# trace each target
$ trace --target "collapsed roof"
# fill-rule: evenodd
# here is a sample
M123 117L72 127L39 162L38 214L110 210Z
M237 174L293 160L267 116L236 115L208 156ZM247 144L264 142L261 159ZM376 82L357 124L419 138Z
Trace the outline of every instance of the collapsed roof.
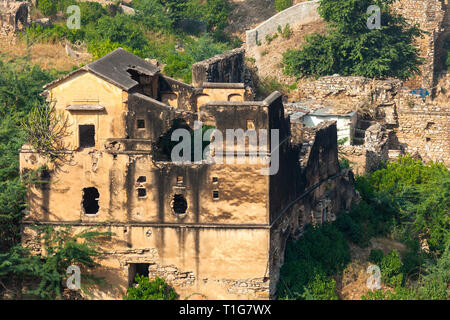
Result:
M81 71L88 71L121 88L127 92L140 83L133 79L129 71L130 69L142 74L149 76L153 76L160 72L159 68L151 64L145 60L121 48L120 47L99 59L71 73L44 86L44 89L48 89L58 84L62 81Z

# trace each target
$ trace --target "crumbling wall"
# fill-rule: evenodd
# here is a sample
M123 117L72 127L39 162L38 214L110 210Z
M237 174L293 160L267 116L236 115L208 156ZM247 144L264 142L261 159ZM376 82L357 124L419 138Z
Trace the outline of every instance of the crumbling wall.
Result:
M29 23L29 10L32 4L28 2L20 2L8 0L3 0L0 4L0 29L6 29L10 30L12 27L15 32L17 30L20 22L23 29L27 27Z
M444 12L443 8L444 0L397 0L393 5L395 11L404 16L409 23L414 24L418 24L421 29L430 33L424 35L424 37L416 40L420 50L421 56L426 59L425 65L421 66L422 75L418 77L409 84L416 88L418 85L429 90L434 86L434 81L436 62L436 50L437 44L436 42L439 36L443 31L442 24L444 20Z
M85 299L121 299L132 282L135 274L132 270L134 264L148 264L148 277L163 277L169 285L175 289L181 300L187 298L196 299L200 298L213 299L269 299L269 277L266 269L269 249L268 231L263 228L250 230L241 228L201 228L189 226L166 226L146 224L123 225L114 223L102 226L96 226L97 230L111 232L113 236L105 238L99 242L100 256L95 257L100 266L88 271L93 275L104 278L105 284L95 285L89 289L89 295L84 294ZM34 249L35 254L42 254L42 245L37 239L37 235L28 224L24 224L24 246ZM78 232L93 227L94 223L78 223L72 224L72 232ZM217 257L226 257L218 263Z
M354 177L350 170L340 171L337 153L337 132L336 123L326 121L313 128L305 128L308 133L309 138L301 144L291 144L285 155L283 166L278 174L271 178L271 209L277 212L271 213L270 250L269 268L270 272L270 296L275 297L280 268L284 262L285 245L289 238L298 238L302 235L304 228L307 224L320 224L326 221L334 221L338 213L343 210L349 210L354 202L358 200L354 187ZM301 152L306 144L308 149L306 153ZM279 184L281 179L284 184Z
M178 109L182 109L190 111L195 112L197 111L196 106L196 101L195 97L198 93L199 90L189 85L175 79L162 75L159 78L159 87L160 85L159 99L164 103Z
M442 161L446 166L450 166L450 140L449 136L450 128L450 105L436 103L428 99L424 99L406 90L402 92L401 98L397 102L398 127L396 133L399 143L406 152L418 155L425 161Z
M422 96L403 86L402 82L398 80L374 80L362 77L344 77L336 76L323 77L306 84L303 89L306 97L315 98L317 102L326 101L338 111L359 110L360 117L364 117L366 122L378 122L383 125L386 132L382 134L389 139L386 144L383 137L379 142L375 138L371 143L365 138L363 146L341 146L341 149L359 173L363 173L377 166L375 163L386 160L386 149L393 150L398 154L408 153L420 155L425 161L442 161L448 165L449 161L449 141L448 137L449 127L449 121L448 117L450 110L449 104L432 100L430 96ZM308 136L308 131L304 131L305 136ZM367 128L363 128L367 132Z
M245 53L244 49L238 48L213 57L209 59L193 64L192 68L193 84L196 87L201 87L204 82L233 83L245 83L244 75L246 75L244 61Z
M309 99L314 99L319 101L330 100L341 103L343 105L353 107L353 110L360 106L367 104L378 105L389 104L395 96L402 85L401 80L378 80L357 76L351 76L347 77L336 75L322 77L314 81L305 83L301 89L305 97Z

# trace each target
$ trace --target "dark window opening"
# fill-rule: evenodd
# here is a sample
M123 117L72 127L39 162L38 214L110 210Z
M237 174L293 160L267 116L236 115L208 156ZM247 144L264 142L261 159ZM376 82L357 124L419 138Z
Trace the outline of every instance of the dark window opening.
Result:
M427 137L426 140L426 142L430 142L431 140L431 138Z
M145 120L141 119L138 119L137 122L137 128L140 129L141 129L145 128Z
M93 125L79 125L79 146L83 148L84 147L94 147L95 145L95 126Z
M83 199L82 204L85 214L95 214L98 212L99 208L98 200L99 196L99 193L96 187L90 187L88 188L84 188L83 191Z
M187 209L187 202L183 195L179 194L175 194L173 198L173 202L172 206L175 213L178 214L185 214Z
M212 180L213 183L218 183L218 177L213 177Z
M113 159L116 160L117 158L117 154L113 154Z
M137 191L138 193L138 197L143 198L141 197L146 197L146 189L144 188L138 188Z
M136 275L138 275L148 277L149 275L149 268L150 264L146 263L132 263L129 265L128 276L129 274L128 280L129 278L129 286L133 286L131 285L138 283L135 281Z
M213 199L219 199L219 191L215 190L214 192L213 190Z
M146 182L146 176L139 176L137 180L138 183L142 183Z

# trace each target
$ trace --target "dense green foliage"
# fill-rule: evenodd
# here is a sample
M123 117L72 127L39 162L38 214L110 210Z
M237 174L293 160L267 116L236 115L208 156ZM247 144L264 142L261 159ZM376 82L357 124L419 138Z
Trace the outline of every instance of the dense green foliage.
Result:
M304 295L320 295L331 296L331 283L322 281L324 276L330 276L341 271L350 260L350 254L348 245L344 234L340 232L334 224L326 223L319 227L308 226L304 234L300 240L296 242L288 242L285 255L285 262L280 271L280 279L278 291L279 297L293 299L298 298ZM309 290L305 294L305 287Z
M47 28L37 25L29 27L24 37L29 45L37 41L58 41L66 39L73 43L82 42L86 43L88 50L96 59L119 47L126 49L143 58L153 58L166 65L165 73L174 77L181 78L186 82L191 82L191 68L192 64L238 46L239 42L228 37L223 32L228 23L230 9L227 0L176 0L134 0L131 5L136 9L136 15L128 15L121 13L117 6L111 5L104 7L97 3L91 2L77 3L80 7L81 15L81 27L78 31L67 28L65 19L54 21L53 27ZM55 1L57 9L65 13L68 6L77 2L73 0L61 0ZM202 25L206 28L198 27Z
M439 164L424 165L420 162L408 157L404 157L395 162L389 163L386 168L378 170L367 176L357 179L357 187L364 199L368 199L374 206L376 202L384 202L389 210L395 212L394 228L396 233L403 239L414 238L419 239L419 237L426 240L432 252L442 253L449 237L450 222L448 214L450 205L450 173L443 165Z
M55 15L57 11L57 6L55 1L51 0L39 0L38 4L38 8L41 12L47 16Z
M43 97L39 96L43 85L53 80L56 74L45 72L36 66L30 65L23 60L5 63L0 59L0 182L0 253L6 252L19 241L19 228L18 224L22 217L25 206L25 188L19 178L19 164L18 151L25 141L24 132L20 129L20 124L34 105L43 104Z
M177 294L174 289L167 284L163 278L156 277L154 280L150 281L148 277L142 276L138 274L135 279L137 286L128 288L127 295L122 296L124 300L174 300L177 298Z
M275 0L274 5L275 9L279 12L284 10L292 6L292 0Z
M389 237L402 242L406 245L407 250L401 254L394 250L386 255L380 250L371 250L368 260L380 267L383 284L391 289L368 292L363 299L447 299L449 295L447 285L450 279L450 227L449 223L450 173L442 164L425 165L420 161L407 157L403 157L370 174L357 178L356 186L363 199L347 213L341 213L335 222L325 224L319 227L308 227L303 237L298 242L288 242L286 250L285 264L281 267L278 295L282 298L323 299L335 299L334 290L336 286L332 277L340 273L350 260L348 249L348 241L364 248L369 246L371 237ZM421 249L426 240L427 249Z
M308 283L304 290L304 294L301 294L301 298L305 300L338 300L338 297L336 293L336 281L332 278L328 278L321 274L316 274L313 280Z
M67 278L66 271L69 266L76 265L82 268L91 268L97 265L92 258L99 255L97 247L99 238L103 236L110 235L110 233L102 233L89 229L74 234L69 226L59 229L55 229L51 226L45 226L36 229L39 235L38 241L43 244L46 253L41 257L36 255L32 255L25 249L19 245L16 246L4 254L0 254L0 280L4 277L13 277L17 282L17 286L20 287L21 281L25 279L32 279L38 282L38 285L24 293L42 299L50 299L61 298L63 280ZM81 284L84 289L88 288L90 284L102 282L101 280L91 276L87 272L81 273ZM15 297L21 297L22 293L19 289Z
M302 77L339 74L343 76L353 75L377 78L396 77L402 79L408 79L420 72L419 67L423 60L419 55L418 49L414 45L414 39L423 33L417 27L408 25L403 17L392 12L390 6L394 0L324 0L320 2L319 13L330 26L325 35L315 33L307 36L305 41L300 50L293 49L285 52L283 56L284 74ZM366 13L367 7L375 4L381 8L381 29L369 29L366 24L370 15Z

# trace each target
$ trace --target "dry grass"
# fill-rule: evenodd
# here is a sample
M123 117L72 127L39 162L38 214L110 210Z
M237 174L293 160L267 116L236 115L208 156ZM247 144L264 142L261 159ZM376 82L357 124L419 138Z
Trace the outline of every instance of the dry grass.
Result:
M28 55L32 63L38 65L42 68L47 70L54 69L61 71L69 71L75 67L77 68L85 64L90 62L92 58L89 54L84 54L79 58L75 58L68 56L65 50L65 46L61 43L37 43L28 49L26 44L16 38L17 39L0 39L1 46L0 47L0 54L7 59L11 59L20 58Z

